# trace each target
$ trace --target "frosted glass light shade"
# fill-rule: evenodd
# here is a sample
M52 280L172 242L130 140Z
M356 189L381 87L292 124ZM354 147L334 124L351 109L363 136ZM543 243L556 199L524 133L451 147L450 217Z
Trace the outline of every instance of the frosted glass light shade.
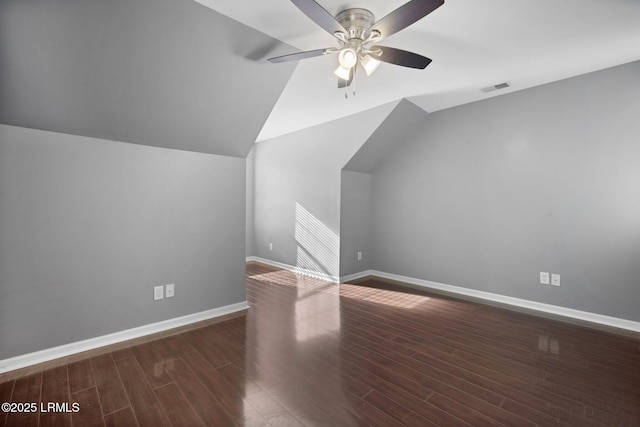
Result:
M334 74L338 77L343 80L349 80L350 74L350 68L344 68L344 67L340 65L334 72Z
M379 65L381 61L375 59L369 55L364 55L361 60L361 63L367 75L368 76L369 76L376 70Z

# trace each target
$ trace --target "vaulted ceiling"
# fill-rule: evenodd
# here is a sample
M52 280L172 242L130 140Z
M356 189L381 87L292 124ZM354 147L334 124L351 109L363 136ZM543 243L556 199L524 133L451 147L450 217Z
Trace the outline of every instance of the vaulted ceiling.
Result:
M0 123L92 137L193 151L242 157L248 153L295 66L291 64L276 68L255 58L265 49L278 51L287 47L268 36L190 0L0 0Z
M426 111L430 112L634 61L640 59L640 0L445 0L444 4L420 21L384 40L381 44L413 51L434 60L424 71L382 64L371 77L356 76L356 96L344 97L345 90L338 90L333 72L338 61L335 56L313 58L300 62L279 99L259 137L265 139L337 118L403 98L407 98ZM289 0L249 0L238 2L219 0L196 0L215 10L297 48L290 51L317 49L337 45L335 38L316 25ZM358 7L370 9L378 20L409 0L315 0L333 15L347 8ZM511 88L489 92L482 90L507 81Z
M267 57L337 45L335 39L309 20L290 0L249 0L234 2L223 0L0 0L0 123L148 145L242 157L246 155L255 141L268 139L407 98L427 113L640 59L640 1L634 0L445 0L445 4L424 19L385 40L384 44L420 53L434 60L424 71L382 64L370 78L361 73L355 82L356 95L337 89L334 73L336 56L314 58L297 63L270 64ZM379 18L403 4L406 0L366 0L356 1L318 0L332 15L348 7L366 7ZM511 87L486 93L482 89L507 81Z

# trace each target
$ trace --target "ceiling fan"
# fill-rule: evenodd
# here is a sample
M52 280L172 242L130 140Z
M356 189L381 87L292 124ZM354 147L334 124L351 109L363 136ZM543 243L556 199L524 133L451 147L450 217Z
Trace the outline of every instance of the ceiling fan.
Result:
M444 4L444 0L411 0L376 22L373 13L368 10L360 8L352 8L343 10L334 17L314 0L291 0L300 10L318 25L338 39L340 48L331 47L280 56L268 59L271 63L276 63L300 60L328 54L338 53L338 67L334 72L338 77L338 88L349 86L353 81L358 64L362 66L367 75L371 75L381 61L410 68L424 69L432 60L416 53L390 47L373 44L413 24Z

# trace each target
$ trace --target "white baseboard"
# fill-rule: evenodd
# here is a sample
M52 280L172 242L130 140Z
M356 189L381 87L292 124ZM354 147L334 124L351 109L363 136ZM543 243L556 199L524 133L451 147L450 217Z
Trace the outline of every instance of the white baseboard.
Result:
M373 270L367 270L363 271L340 277L340 283L343 283L359 279L373 275Z
M176 318L166 320L106 335L76 342L7 359L0 360L0 373L6 372L45 362L59 358L113 344L145 336L194 323L219 317L248 309L247 301L238 303Z
M246 262L257 262L273 266L274 267L280 268L300 274L336 283L339 283L340 279L339 277L330 275L325 273L319 272L298 267L282 263L275 261L253 256L249 256L251 257L246 257Z
M535 311L547 313L568 318L577 319L583 321L636 332L640 332L640 322L624 319L548 304L512 297L445 284L404 276L373 270L369 270L360 278L368 275L406 283L430 289L439 290L455 294L463 295L494 302Z

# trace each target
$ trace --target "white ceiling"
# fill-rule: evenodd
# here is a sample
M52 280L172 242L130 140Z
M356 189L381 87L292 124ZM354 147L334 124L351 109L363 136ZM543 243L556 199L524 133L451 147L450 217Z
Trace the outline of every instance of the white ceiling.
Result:
M296 68L258 137L258 141L268 139L352 114L406 97L429 113L434 111L634 61L640 59L640 0L445 0L445 4L417 23L385 40L381 44L416 52L434 60L425 70L415 70L383 63L370 78L361 73L355 79L356 95L345 99L345 89L338 89L334 71L338 59L334 56L323 56L301 61ZM337 46L337 41L308 18L289 0L248 0L236 2L225 0L195 0L205 6L301 50L309 50ZM333 14L350 7L368 8L379 19L407 1L403 0L318 0L319 4ZM511 88L486 93L480 89L509 81Z

